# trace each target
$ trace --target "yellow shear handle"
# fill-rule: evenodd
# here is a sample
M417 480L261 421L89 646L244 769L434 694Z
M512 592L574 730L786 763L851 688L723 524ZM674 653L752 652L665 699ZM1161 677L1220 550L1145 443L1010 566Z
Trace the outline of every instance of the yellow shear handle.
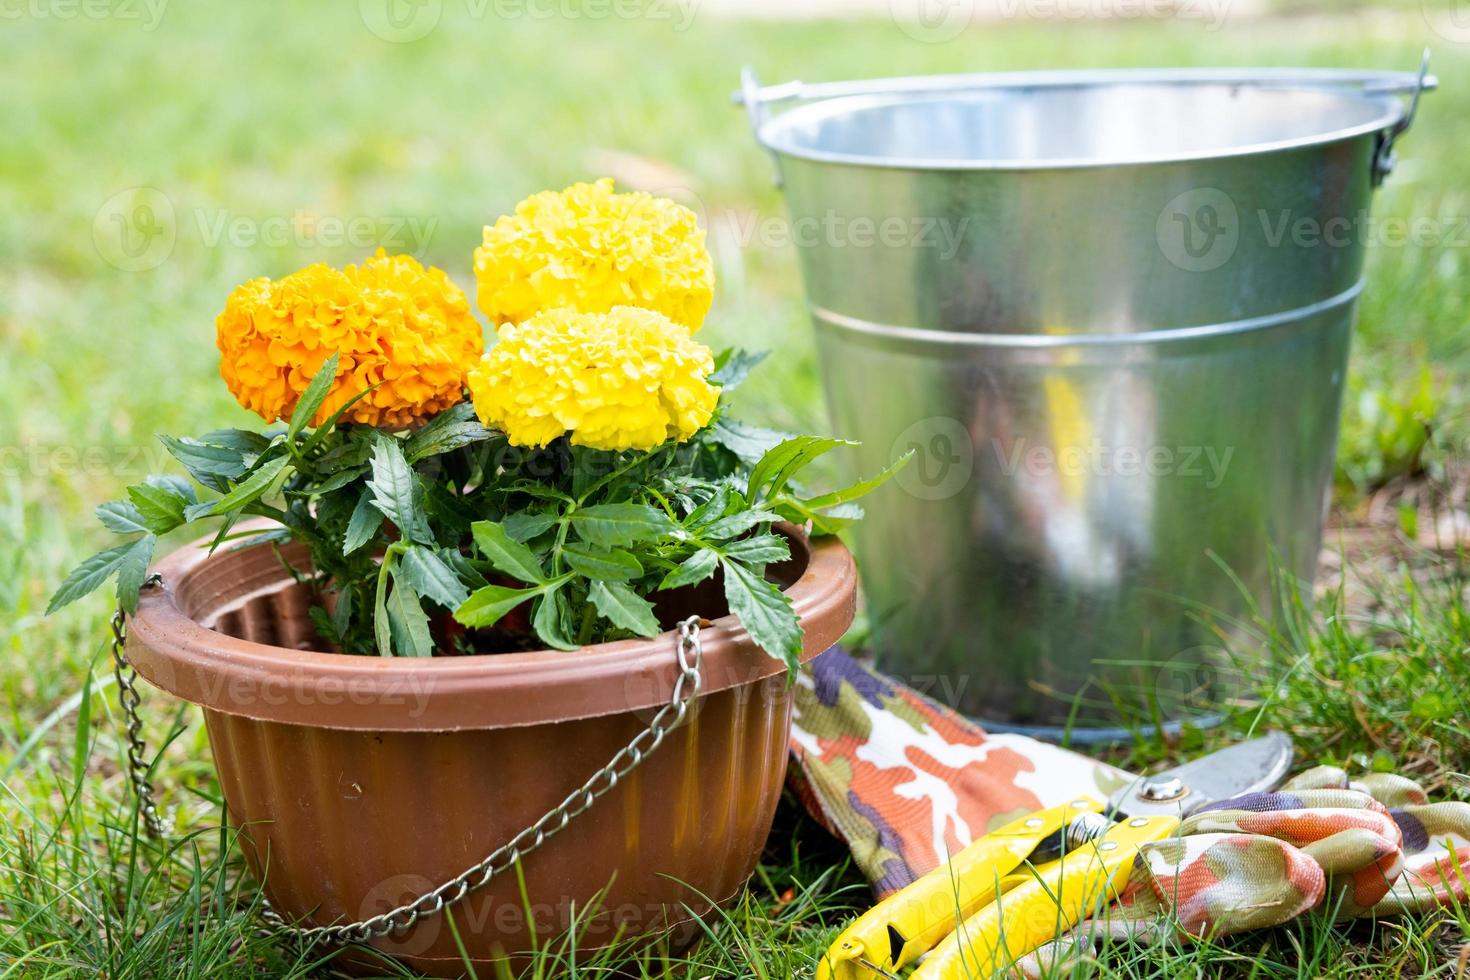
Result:
M1023 863L1039 843L1082 814L1102 812L1103 802L1088 798L1080 798L1068 804L1040 811L1001 827L963 849L948 862L902 889L861 916L837 938L818 964L815 980L873 980L874 974L869 965L892 972L911 962L955 930L956 925L996 898L1002 880Z
M1115 825L1099 839L1081 846L1060 860L1018 873L1007 882L995 902L978 911L938 946L909 980L962 980L974 977L991 977L1017 959L1066 932L1113 900L1129 879L1140 845L1169 837L1180 823L1176 817L1135 818Z

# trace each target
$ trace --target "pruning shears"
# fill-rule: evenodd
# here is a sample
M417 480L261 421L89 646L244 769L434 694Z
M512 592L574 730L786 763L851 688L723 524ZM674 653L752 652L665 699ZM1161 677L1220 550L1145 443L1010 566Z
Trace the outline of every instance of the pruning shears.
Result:
M818 965L815 980L865 980L894 976L899 969L929 954L909 980L951 980L986 976L1067 931L1111 902L1127 882L1141 846L1172 836L1182 818L1210 802L1274 788L1285 777L1292 759L1292 741L1284 733L1274 732L1128 784L1105 802L1082 795L1068 803L1027 815L980 838L939 867L864 913L835 940Z

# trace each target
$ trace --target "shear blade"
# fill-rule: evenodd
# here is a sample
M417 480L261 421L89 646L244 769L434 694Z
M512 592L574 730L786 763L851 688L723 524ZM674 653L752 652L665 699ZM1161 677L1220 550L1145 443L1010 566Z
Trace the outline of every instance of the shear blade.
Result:
M1114 794L1109 801L1109 810L1127 817L1168 815L1185 816L1210 803L1250 793L1269 791L1277 786L1289 771L1293 756L1292 740L1284 732L1274 731L1262 737L1233 745L1148 777L1139 777Z

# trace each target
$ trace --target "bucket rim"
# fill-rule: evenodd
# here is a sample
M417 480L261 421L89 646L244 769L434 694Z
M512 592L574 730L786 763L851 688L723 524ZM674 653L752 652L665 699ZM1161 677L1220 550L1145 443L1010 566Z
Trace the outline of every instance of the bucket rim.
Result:
M1085 71L1026 71L944 76L905 76L861 82L810 86L811 94L793 94L800 104L777 115L759 119L754 127L757 142L775 155L817 163L893 171L1010 172L1079 171L1210 161L1314 148L1390 131L1408 117L1408 106L1396 96L1393 82L1402 80L1400 73L1345 73L1330 69L1242 70L1192 69L1101 69ZM1070 158L1035 159L951 159L927 157L901 157L839 152L802 146L788 137L795 124L818 121L846 113L920 102L950 100L1006 91L1018 92L1146 86L1177 87L1257 88L1281 93L1323 95L1352 103L1379 107L1379 113L1369 121L1294 138L1180 152L1144 153L1120 159ZM874 85L891 84L893 91L873 91ZM852 93L840 91L851 83Z

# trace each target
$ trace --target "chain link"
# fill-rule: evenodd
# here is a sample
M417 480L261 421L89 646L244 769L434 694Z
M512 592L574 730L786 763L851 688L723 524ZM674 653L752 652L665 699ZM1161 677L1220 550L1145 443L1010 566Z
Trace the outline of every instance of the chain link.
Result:
M135 684L136 671L126 658L124 650L127 633L125 610L120 606L112 616L110 625L112 637L111 651L119 701L125 718L128 747L129 778L139 804L139 809L147 835L151 838L158 838L164 835L163 823L156 806L146 754L146 744L142 736L142 722L139 710L141 698ZM145 588L159 584L162 578L155 573L143 584Z
M670 700L662 706L647 725L605 765L555 807L476 864L410 902L389 911L354 923L302 928L290 924L265 902L261 914L269 925L308 943L363 943L407 930L421 919L435 914L466 897L543 845L615 787L661 745L668 733L683 721L702 687L702 649L698 617L691 617L678 624L676 654L679 671ZM130 775L150 837L162 836L163 828L155 806L138 711L139 697L133 681L135 674L122 653L127 631L124 614L120 608L112 619L114 665L129 738Z

